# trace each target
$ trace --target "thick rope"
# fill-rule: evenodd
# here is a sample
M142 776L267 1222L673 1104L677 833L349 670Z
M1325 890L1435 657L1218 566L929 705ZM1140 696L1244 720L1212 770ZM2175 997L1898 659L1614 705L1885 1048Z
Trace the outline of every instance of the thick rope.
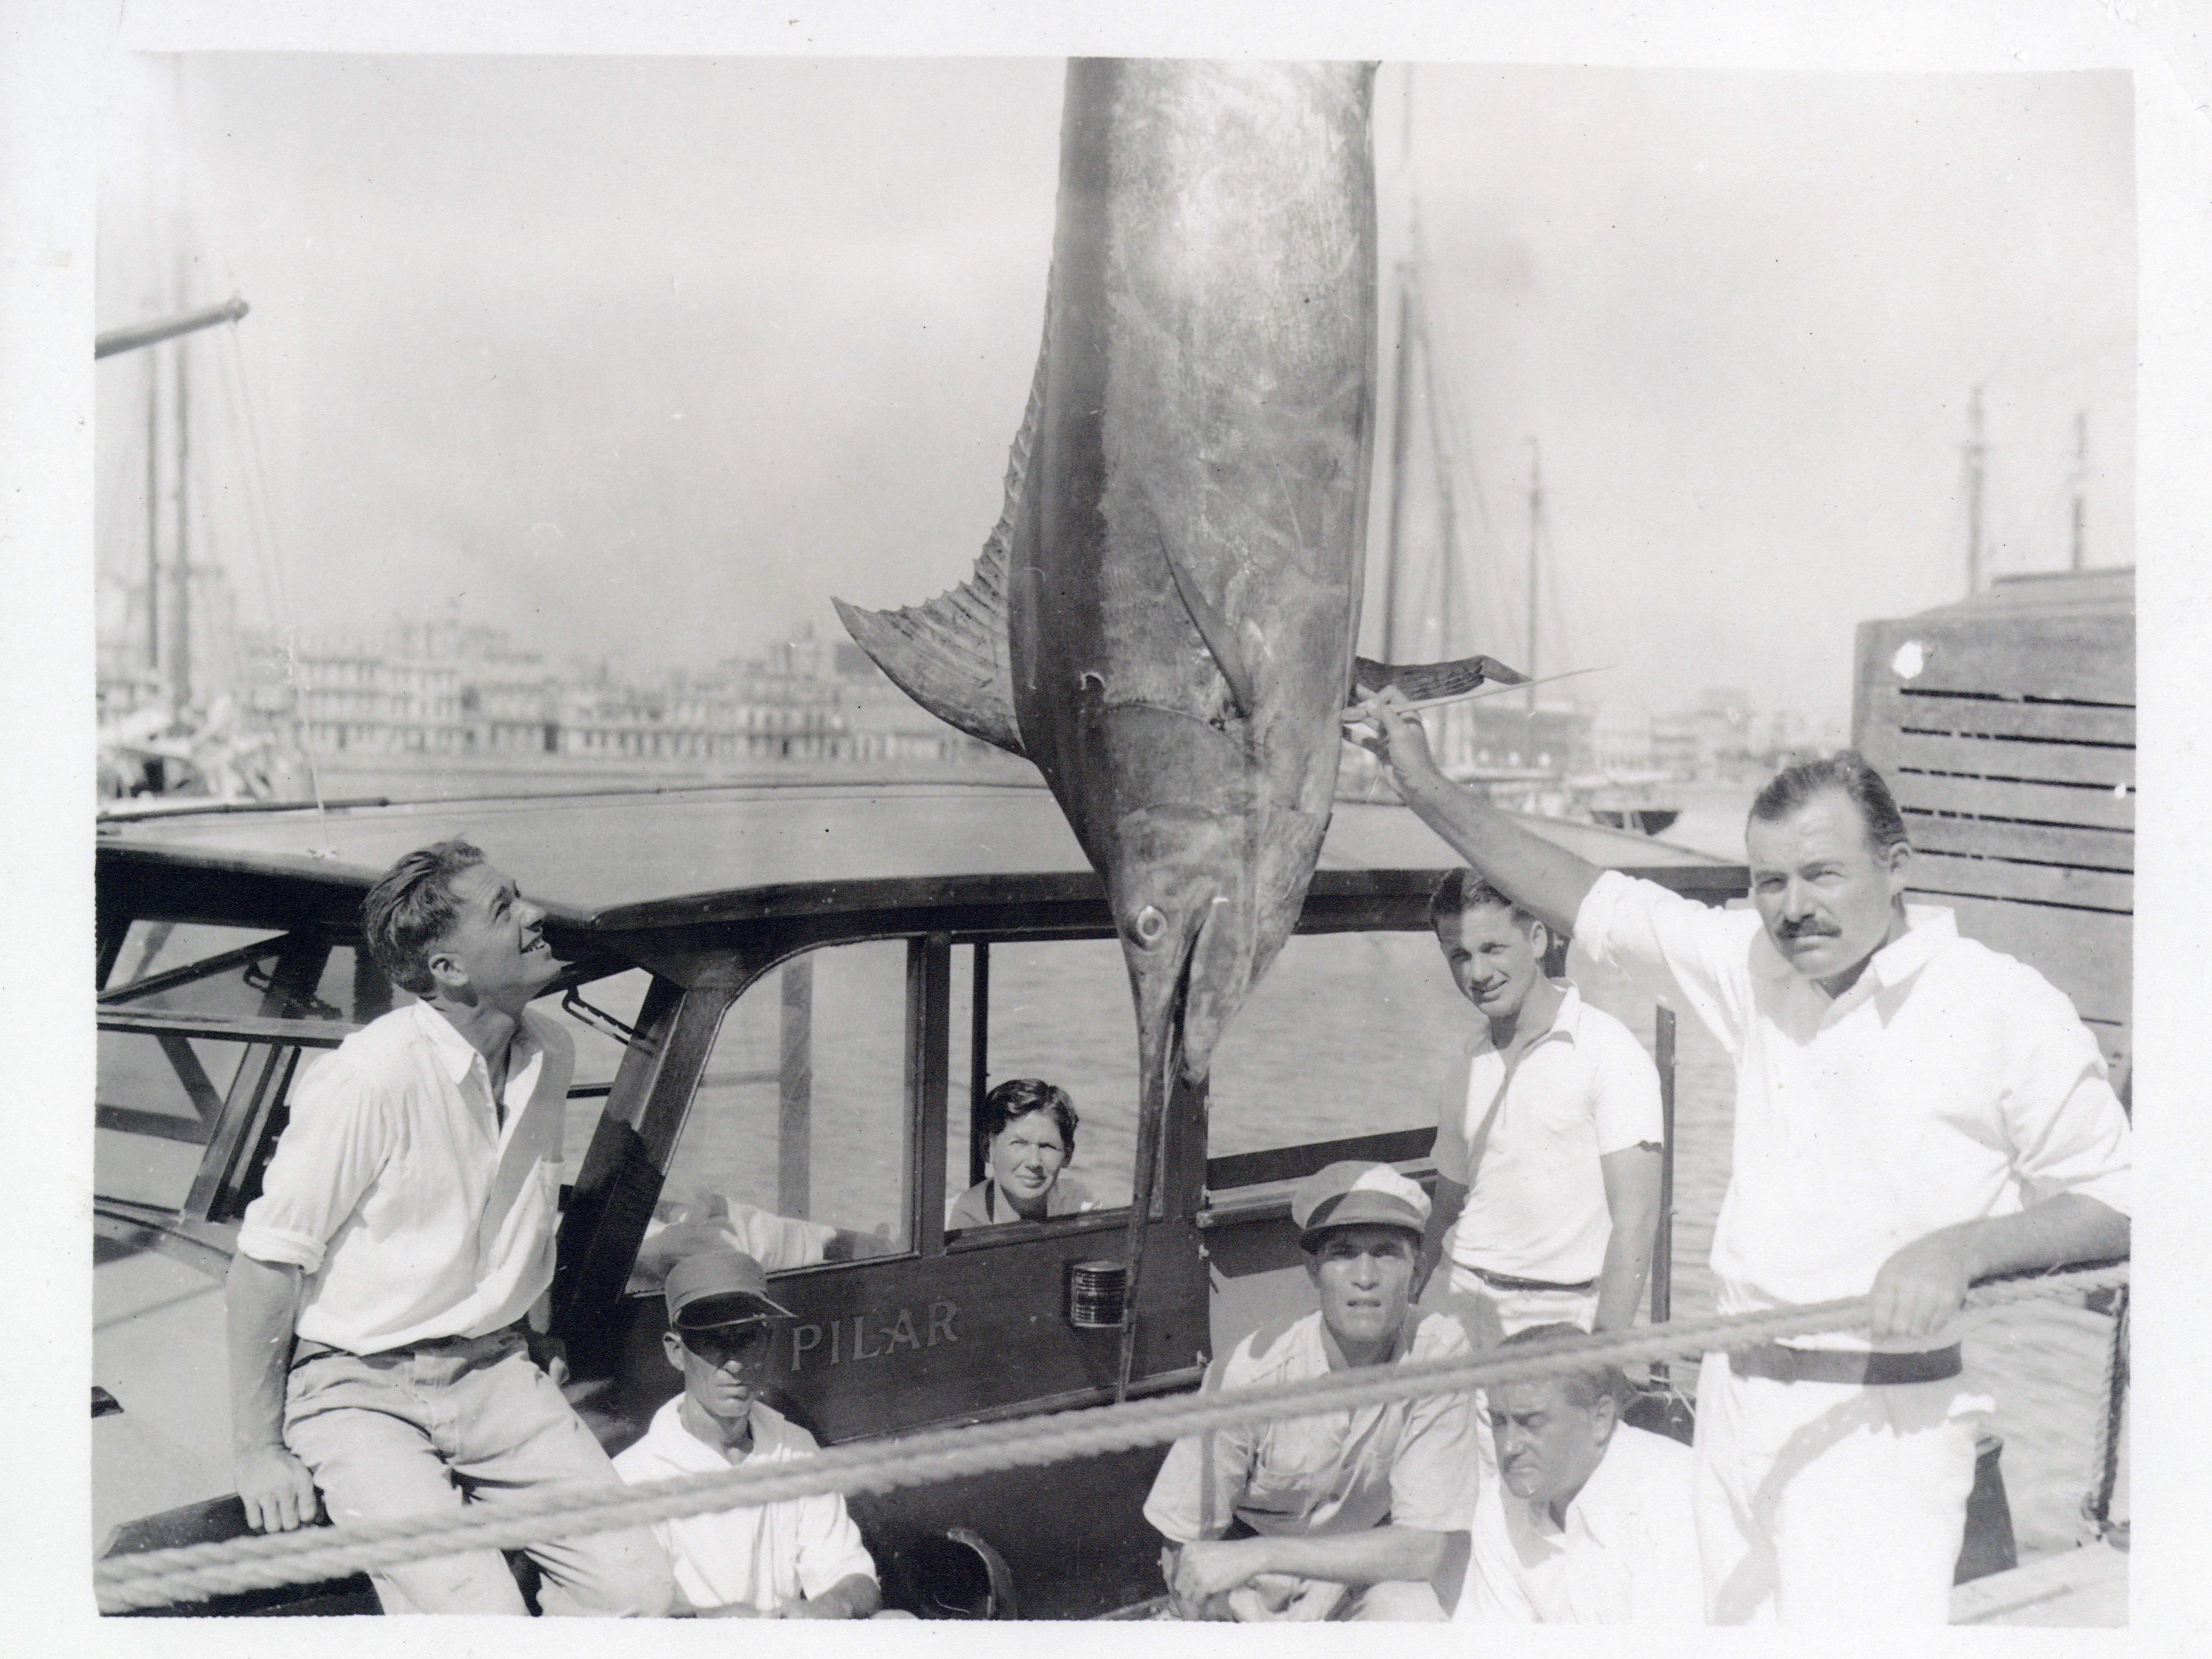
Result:
M1871 1320L1871 1298L1861 1297L1754 1315L1680 1321L1627 1333L1553 1340L1473 1356L1346 1370L1285 1385L1176 1395L829 1448L804 1460L618 1487L596 1486L550 1488L501 1506L472 1505L455 1516L309 1528L112 1558L97 1564L94 1585L102 1613L120 1613L291 1583L315 1583L465 1551L503 1549L823 1493L880 1492L997 1471L1117 1451L1256 1422L1316 1414L1436 1394L1465 1392L1600 1363L1625 1363L1738 1350L1782 1338L1863 1328ZM2081 1292L2127 1283L2125 1263L1982 1285L1968 1296L1969 1309Z
M2113 1305L2114 1327L2107 1355L2105 1410L2100 1419L2094 1464L2098 1473L2097 1483L2083 1504L2084 1513L2100 1540L2112 1528L2110 1512L2117 1486L2123 1418L2130 1382L2129 1342L2129 1289L2124 1285L2118 1289Z

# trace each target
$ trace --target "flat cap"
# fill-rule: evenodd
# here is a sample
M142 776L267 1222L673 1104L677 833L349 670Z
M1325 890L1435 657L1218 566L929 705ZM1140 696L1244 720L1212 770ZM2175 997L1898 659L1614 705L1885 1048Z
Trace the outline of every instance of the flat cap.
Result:
M1418 1184L1386 1164L1347 1160L1329 1164L1302 1182L1291 1194L1291 1214L1304 1247L1310 1248L1321 1235L1335 1229L1358 1224L1390 1225L1422 1234L1431 1213L1431 1201Z

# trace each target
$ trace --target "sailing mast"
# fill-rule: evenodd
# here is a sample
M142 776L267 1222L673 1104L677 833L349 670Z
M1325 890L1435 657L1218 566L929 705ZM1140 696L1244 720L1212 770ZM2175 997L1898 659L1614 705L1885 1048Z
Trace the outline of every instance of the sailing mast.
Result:
M1538 661L1540 556L1542 501L1540 441L1533 434L1528 441L1532 451L1528 513L1526 666L1522 671L1531 678L1526 690L1526 711L1530 725L1530 738L1533 745L1537 704L1535 678L1540 672Z

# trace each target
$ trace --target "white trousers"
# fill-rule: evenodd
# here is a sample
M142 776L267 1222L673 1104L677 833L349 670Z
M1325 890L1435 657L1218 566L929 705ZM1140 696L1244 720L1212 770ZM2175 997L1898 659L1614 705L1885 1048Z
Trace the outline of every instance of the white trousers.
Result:
M1975 1470L1979 1418L1994 1402L1962 1391L1960 1379L1872 1387L1736 1376L1724 1354L1706 1355L1699 1374L1694 1450L1695 1517L1710 1623L1809 1625L1945 1625Z

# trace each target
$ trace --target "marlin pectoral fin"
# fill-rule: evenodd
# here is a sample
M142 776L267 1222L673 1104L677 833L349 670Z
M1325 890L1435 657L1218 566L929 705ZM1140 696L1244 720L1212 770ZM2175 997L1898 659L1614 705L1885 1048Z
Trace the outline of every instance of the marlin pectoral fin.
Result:
M1003 579L1003 567L991 573L979 562L975 576L926 605L889 611L866 611L835 599L832 603L848 633L893 682L923 707L963 732L1019 756L1024 755L1012 699L1003 586L986 580L988 575Z
M1390 685L1396 685L1409 702L1454 696L1486 683L1510 685L1526 683L1528 677L1482 654L1446 662L1407 665L1383 663L1357 656L1347 707Z
M1257 705L1253 677L1228 619L1209 599L1170 545L1163 527L1158 542L1176 592L1228 686L1239 716L1248 720Z

